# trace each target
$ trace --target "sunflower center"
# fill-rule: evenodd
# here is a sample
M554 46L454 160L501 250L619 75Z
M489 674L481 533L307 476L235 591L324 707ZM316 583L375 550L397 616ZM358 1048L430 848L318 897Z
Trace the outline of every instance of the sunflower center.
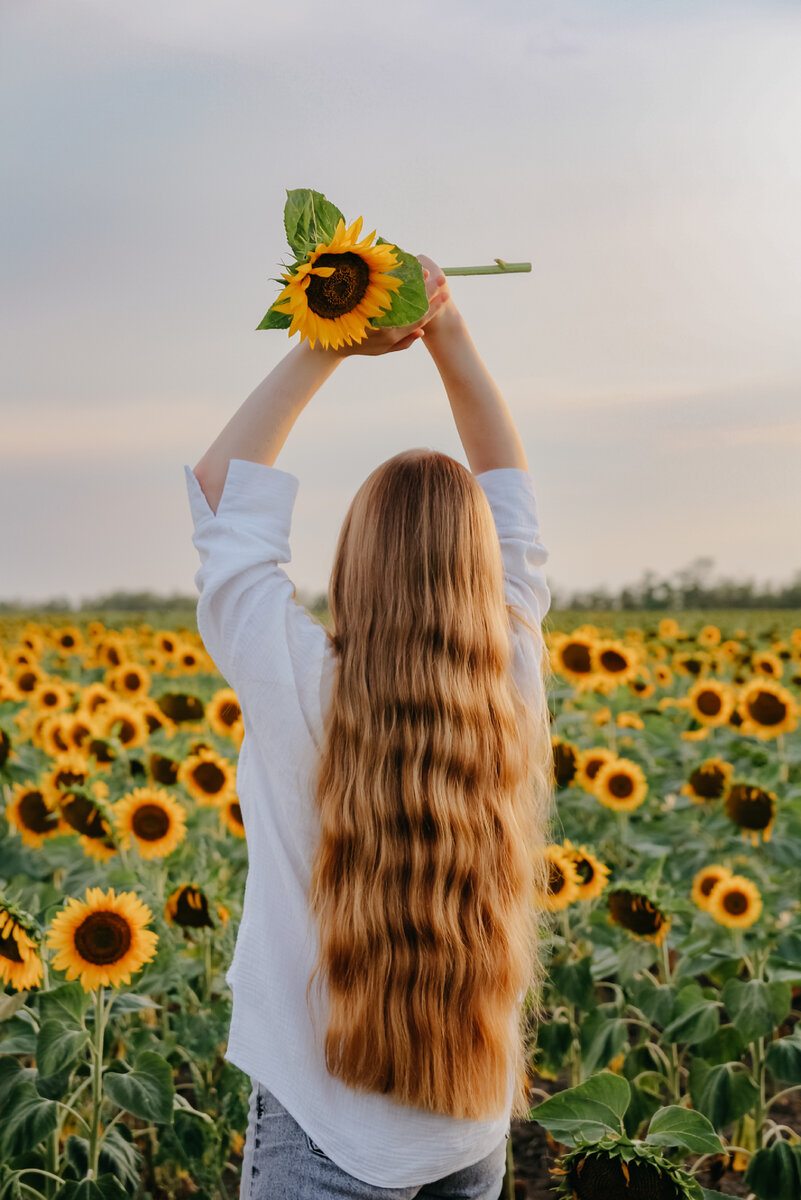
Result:
M574 861L574 865L581 881L582 886L586 885L594 879L595 871L591 863L587 860L583 858Z
M717 766L711 766L707 768L700 768L692 772L690 779L690 783L696 795L711 799L717 798L722 794L725 776L722 770Z
M102 965L119 961L127 952L131 946L132 938L130 925L119 913L104 910L90 913L75 931L74 940L76 949L84 960L93 964Z
M170 821L169 814L162 806L155 804L143 804L134 813L132 821L132 829L135 835L143 840L156 841L164 837L170 828Z
M18 811L21 819L26 828L36 833L46 833L58 825L58 815L50 812L45 803L40 791L29 791L21 799Z
M141 688L143 682L141 677L135 672L127 672L124 678L124 686L128 691L135 692Z
M192 773L194 779L201 790L210 795L219 794L225 783L225 774L215 763L206 761L199 764Z
M713 691L704 691L696 698L696 704L698 709L703 715L712 716L718 715L721 710L722 704L719 694Z
M334 273L328 277L310 275L306 295L308 307L317 315L329 319L335 319L352 311L361 301L367 290L370 274L368 264L356 253L350 251L342 253L323 253L314 262L314 267L334 267Z
M68 824L78 832L91 838L105 837L109 833L102 815L90 799L79 794L74 794L61 804L61 812Z
M559 787L565 787L573 780L577 767L576 755L571 747L558 743L553 749L555 780Z
M579 1200L593 1200L600 1195L607 1200L678 1200L682 1194L673 1180L653 1163L634 1160L625 1165L619 1158L597 1154L579 1160L574 1166L569 1177L574 1196Z
M13 936L9 937L0 936L0 958L4 958L10 961L21 963L23 960L19 951L17 943Z
M625 670L628 665L627 660L618 651L612 650L605 650L600 656L601 663L606 671L610 673L617 673Z
M611 776L608 783L609 790L616 798L625 798L631 795L634 789L634 785L631 777L625 774L619 773Z
M769 691L760 690L754 699L750 700L748 704L748 710L752 718L758 723L765 726L772 726L780 724L785 718L787 711L786 706L780 697Z
M761 789L744 785L737 785L732 788L726 801L726 808L729 815L741 829L762 830L770 824L774 814L773 802L770 796Z
M566 885L566 876L559 866L555 863L551 862L549 868L549 878L548 887L551 895L558 896L562 891Z
M207 926L211 927L212 923L209 917L207 899L205 894L194 888L185 888L179 896L175 910L175 918L180 925L188 927L200 927Z
M4 730L0 729L0 767L2 767L8 758L11 744L8 736Z
M699 889L702 895L708 897L714 887L719 881L721 877L718 873L710 873L701 880Z
M172 785L177 781L178 773L178 763L167 757L154 752L150 756L149 761L150 771L154 780L165 785Z
M243 826L243 819L240 804L234 801L231 805L230 810L236 822Z
M218 716L222 723L228 727L233 726L239 719L241 715L241 710L238 704L231 701L226 701L220 707L218 711Z
M653 935L661 928L664 922L663 914L644 896L623 891L616 891L611 894L608 901L608 906L614 921L629 931L639 935Z
M742 891L733 890L726 893L722 900L722 904L725 911L734 916L738 916L744 913L748 908L748 898Z
M592 664L589 647L585 643L573 642L566 645L561 652L562 661L569 670L577 674L590 673Z

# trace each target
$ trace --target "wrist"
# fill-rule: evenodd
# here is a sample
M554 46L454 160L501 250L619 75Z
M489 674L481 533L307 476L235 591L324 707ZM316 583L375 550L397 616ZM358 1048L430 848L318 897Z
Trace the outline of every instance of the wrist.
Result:
M444 309L424 327L424 336L423 341L430 351L434 352L440 347L463 338L467 331L466 325L460 311L451 303Z

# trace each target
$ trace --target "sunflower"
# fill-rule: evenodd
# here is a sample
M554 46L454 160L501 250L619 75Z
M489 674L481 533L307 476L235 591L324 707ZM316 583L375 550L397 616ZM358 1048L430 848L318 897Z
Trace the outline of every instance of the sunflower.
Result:
M114 806L114 817L123 847L127 849L133 836L142 859L165 858L182 842L186 835L185 808L161 788L136 788L120 799Z
M205 927L215 928L209 913L208 899L201 889L191 884L184 884L175 889L166 902L164 912L166 920L171 924L178 925L186 930Z
M246 835L240 805L238 800L234 798L230 798L220 803L220 816L221 824L226 827L235 835L244 839Z
M550 659L553 670L577 686L586 686L592 683L596 669L593 654L597 641L597 634L577 630L571 635L555 633L551 637Z
M667 664L659 663L654 667L654 676L658 684L662 687L668 687L672 684L674 676L673 672Z
M680 704L688 710L694 719L705 726L712 727L726 724L735 704L735 694L730 686L720 681L710 678L693 684Z
M699 677L706 674L712 663L712 655L704 650L677 651L673 654L672 661L673 668L676 674Z
M550 1171L559 1180L555 1194L567 1200L596 1200L599 1196L613 1200L624 1197L628 1200L700 1200L701 1190L695 1179L669 1160L658 1147L621 1137L607 1135L593 1143L579 1140L577 1146L562 1157L559 1165ZM536 1121L536 1109L532 1115Z
M778 679L782 677L784 668L784 664L778 654L770 651L763 651L763 652L753 655L751 661L752 669L756 675L773 677Z
M236 733L242 725L242 718L241 707L234 690L230 688L222 688L216 692L212 699L206 706L206 717L213 730L222 736L236 737Z
M146 696L149 690L151 681L150 673L142 666L135 662L125 662L119 666L107 670L105 674L105 681L110 690L120 696L129 699Z
M593 648L592 656L594 668L602 680L618 683L627 683L634 679L640 664L640 652L628 647L619 639L599 639Z
M46 716L41 722L37 721L32 730L32 740L52 758L68 753L75 748L68 738L67 731L67 724L70 719L69 714L54 714Z
M235 789L235 770L229 761L208 747L200 748L181 764L178 774L179 779L200 805L212 805L232 797Z
M658 630L658 634L661 639L674 639L680 636L681 632L680 627L674 618L663 618L659 623Z
M645 799L648 789L645 773L637 763L625 758L616 758L612 761L601 766L597 772L593 784L592 791L602 805L617 811L632 811L641 805Z
M630 711L621 711L617 716L616 723L619 728L629 728L644 729L644 723L641 717L637 713Z
M7 731L0 726L0 770L4 767L11 753L11 739Z
M101 986L116 987L130 983L131 975L155 957L158 934L145 928L153 913L133 892L123 892L117 895L111 887L105 895L99 887L86 888L85 902L70 897L65 907L54 919L47 935L47 944L57 952L53 959L53 967L66 970L67 981L78 978L85 992Z
M30 781L13 786L11 798L5 806L5 814L8 821L21 835L24 844L33 848L40 848L46 839L60 834L66 830L58 811L54 812L46 803L41 790Z
M759 917L762 910L762 900L759 890L753 882L740 875L730 875L718 882L712 889L708 897L707 909L716 921L731 928L749 928Z
M156 783L166 786L170 786L178 783L178 773L181 761L154 751L149 754L147 765L151 779Z
M601 767L616 760L617 756L612 750L605 747L591 747L579 752L575 777L574 781L586 791L592 793L596 776Z
M172 631L162 630L155 635L155 648L167 659L173 658L180 640Z
M689 781L681 786L680 792L690 797L693 803L700 804L720 799L723 795L731 779L734 769L731 764L718 757L714 757L706 760L690 774Z
M709 624L703 627L697 635L696 640L699 644L707 648L711 648L716 646L720 643L722 635L720 630L717 626Z
M340 219L330 243L319 243L304 262L295 264L283 277L288 283L272 306L275 311L292 315L289 337L300 330L302 340L307 337L312 347L318 339L324 347L339 348L342 344L363 341L371 319L392 308L392 294L402 286L402 280L389 273L400 265L394 246L387 244L371 246L375 231L358 242L364 218L360 217L346 230L344 220Z
M61 681L52 679L43 681L36 686L30 694L29 701L32 707L40 712L55 713L62 709L66 708L70 700L70 693Z
M663 910L646 886L633 883L625 887L617 887L607 895L607 904L610 920L637 938L661 944L670 929L671 919Z
M554 734L551 738L553 755L554 777L557 788L567 788L574 780L579 755L579 751L573 744L562 740L559 736Z
M578 898L581 879L575 864L569 855L557 844L547 845L544 852L548 869L547 895L540 900L546 910L553 912L564 909L572 902Z
M51 810L58 808L63 800L77 788L81 788L86 782L88 771L87 762L79 753L73 752L56 757L55 765L41 776L40 782L43 799Z
M89 685L82 690L80 699L79 710L84 712L91 716L96 715L101 708L115 700L115 695L105 684L98 681Z
M202 721L205 713L203 702L196 696L185 692L174 692L164 694L157 698L156 702L161 711L172 721L177 724Z
M727 792L724 803L727 815L742 831L744 837L750 838L752 845L757 845L761 833L764 843L770 839L776 811L776 795L759 787L742 783L732 785Z
M563 846L564 853L572 861L579 879L578 891L576 899L581 900L588 900L597 898L608 884L609 868L599 860L583 845L576 849L569 840L565 839Z
M715 885L724 879L732 878L732 872L727 868L718 864L710 864L697 873L694 878L691 894L691 898L700 908L709 911L709 897Z
M172 738L177 728L176 724L164 713L155 700L148 696L141 699L134 699L133 703L144 718L150 734L156 733L159 729L163 730L168 738Z
M797 728L799 707L790 691L778 683L765 677L760 677L752 680L741 689L737 708L742 720L741 732L767 741L785 732L792 732Z
M63 627L56 632L52 640L54 645L62 657L84 653L85 647L83 636L77 626L72 625Z
M97 715L95 725L101 738L118 740L126 749L144 746L148 740L150 732L145 715L137 706L130 702L119 700L102 706Z
M43 966L38 947L39 936L34 917L6 899L1 899L0 904L0 982L11 985L18 992L39 986L43 978Z

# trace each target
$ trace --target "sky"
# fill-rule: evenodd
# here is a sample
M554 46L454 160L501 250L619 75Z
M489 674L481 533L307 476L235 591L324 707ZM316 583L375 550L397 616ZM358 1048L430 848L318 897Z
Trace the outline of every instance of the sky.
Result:
M273 279L288 255L282 220L287 188L312 187L386 239L446 266L530 260L531 274L451 278L451 293L520 430L533 478L550 584L558 591L631 584L648 569L665 578L701 555L714 558L712 576L786 583L801 566L799 467L801 460L801 72L801 5L795 0L405 0L404 4L182 0L7 0L0 9L0 599L86 598L117 588L192 593L197 561L183 474L298 337L255 329L279 290ZM341 522L358 487L375 466L407 446L429 446L466 462L442 384L423 343L388 357L346 359L301 413L274 465L299 477L286 570L302 594L325 591Z

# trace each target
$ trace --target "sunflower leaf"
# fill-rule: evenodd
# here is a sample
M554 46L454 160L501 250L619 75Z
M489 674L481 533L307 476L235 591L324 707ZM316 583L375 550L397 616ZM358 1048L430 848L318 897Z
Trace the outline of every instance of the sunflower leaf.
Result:
M284 211L284 223L288 241L290 246L299 258L307 257L310 245L313 249L319 242L329 242L333 237L340 219L344 222L344 216L339 209L325 198L323 194L311 189L287 189L287 199Z
M623 1117L630 1100L631 1092L628 1082L620 1076L605 1071L593 1076L582 1084L565 1090L530 1110L528 1118L542 1125L553 1137L567 1145L575 1145L577 1137L591 1143L609 1134L620 1135L623 1129Z
M784 1021L790 1011L792 1003L792 988L788 981L774 981L770 983L755 979L744 981L731 979L725 985L721 994L723 1002L733 1022L747 1042L753 1042L759 1037L768 1035Z
M797 1200L801 1186L801 1148L782 1139L778 1139L770 1147L759 1150L750 1161L745 1178L745 1182L761 1200Z
M285 329L289 328L292 322L291 315L278 310L271 306L258 326L256 330L269 329Z
M649 1144L674 1148L682 1148L693 1154L714 1154L722 1152L723 1147L720 1139L707 1117L701 1113L678 1106L672 1105L658 1109L651 1120L645 1140Z
M168 1124L172 1122L174 1091L172 1069L166 1059L152 1051L142 1051L136 1058L134 1068L127 1073L107 1072L104 1077L104 1091L115 1104L136 1116L159 1123Z
M428 311L428 303L422 266L417 257L395 246L396 257L400 260L399 265L387 273L402 280L401 288L392 293L392 301L390 309L379 317L372 318L370 324L375 327L390 327L407 325L416 321ZM394 245L379 236L375 244Z

